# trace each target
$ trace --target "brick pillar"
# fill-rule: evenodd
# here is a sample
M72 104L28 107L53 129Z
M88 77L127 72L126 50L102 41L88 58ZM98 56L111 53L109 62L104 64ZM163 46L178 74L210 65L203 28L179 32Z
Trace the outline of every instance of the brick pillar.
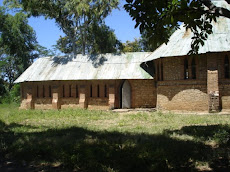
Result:
M114 109L115 107L115 89L114 85L110 85L109 88L109 107L110 109Z
M214 54L208 54L209 56L207 58L207 84L208 102L209 106L208 108L209 112L219 112L220 108L219 93L219 89L218 72L218 68L217 57L214 56Z
M34 105L33 95L33 91L32 87L27 87L27 96L26 105L26 109L34 109L35 108Z
M52 108L55 109L60 109L61 108L60 99L59 87L58 86L54 86L52 89Z
M87 103L86 90L85 85L80 85L79 94L79 104L81 108L87 108Z

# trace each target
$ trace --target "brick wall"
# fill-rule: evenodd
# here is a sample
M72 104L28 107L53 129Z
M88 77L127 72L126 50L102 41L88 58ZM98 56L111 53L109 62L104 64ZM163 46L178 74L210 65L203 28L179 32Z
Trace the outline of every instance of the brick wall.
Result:
M207 83L207 65L206 61L207 59L205 55L201 55L197 56L172 57L159 59L155 63L162 63L163 69L163 74L159 73L157 75L163 75L163 80L161 79L157 83L157 108L165 110L175 110L198 111L207 111L208 107ZM192 62L193 58L195 60L196 68L195 72L196 74L196 79L192 79ZM188 62L188 79L185 79L185 64L184 62L186 58Z
M155 60L156 67L157 66L161 67L159 68L163 67L163 74L161 74L161 69L157 70L157 67L156 68L156 79L162 77L158 77L157 75L163 75L163 81L169 81L174 80L172 81L179 80L184 80L185 76L184 75L184 61L186 57L188 61L189 75L189 79L192 79L192 59L194 58L196 65L196 79L201 80L206 80L207 78L207 59L206 55L200 55L198 56L191 56L175 57L171 57L163 58ZM162 79L160 79L161 82Z
M156 107L156 89L154 80L130 80L130 82L132 89L132 101L131 101L133 109L134 108L147 108Z
M219 85L220 102L220 106L224 111L227 110L229 111L230 109L230 78L225 78L224 62L225 60L226 54L228 57L230 62L230 53L228 52L224 52L226 53L219 53L215 56L218 58L218 63Z
M114 93L114 100L112 100L112 108L120 108L121 95L120 94L122 84L125 80L94 80L92 81L57 81L35 82L27 82L21 84L21 95L22 99L21 108L24 109L28 108L43 109L62 108L76 108L85 107L91 109L110 109L111 103L109 96ZM156 103L156 91L153 80L129 80L131 87L131 91L132 93L131 98L132 108L149 107L155 107ZM32 99L28 101L28 93ZM28 107L28 102L33 106ZM111 88L113 88L114 92L110 92ZM55 95L55 101L54 98L54 93Z
M230 109L230 78L225 78L225 73L224 62L226 55L230 57L230 52L222 52L220 53L207 53L202 55L194 56L175 57L163 58L156 60L156 64L160 64L163 63L163 74L160 73L160 70L156 70L156 78L162 78L157 76L159 75L163 75L163 81L160 79L157 85L157 107L164 109L171 110L193 110L197 111L202 110L208 110L209 104L209 93L214 92L219 93L219 98L220 102L216 105L221 109L225 110ZM191 64L192 58L195 58L196 64L196 79L192 79L191 74L192 65ZM189 78L185 80L184 77L184 59L187 58L188 62Z
M207 111L208 106L207 91L207 86L205 81L187 81L179 80L177 81L162 81L158 82L157 93L157 107L158 109L167 110L178 110L197 111Z

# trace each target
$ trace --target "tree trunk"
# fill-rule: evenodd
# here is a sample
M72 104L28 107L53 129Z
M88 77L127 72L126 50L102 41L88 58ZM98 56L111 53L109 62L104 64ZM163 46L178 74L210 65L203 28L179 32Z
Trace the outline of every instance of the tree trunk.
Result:
M73 47L73 54L76 55L77 55L76 47L75 38L73 37L71 37L72 47L73 45L72 49Z

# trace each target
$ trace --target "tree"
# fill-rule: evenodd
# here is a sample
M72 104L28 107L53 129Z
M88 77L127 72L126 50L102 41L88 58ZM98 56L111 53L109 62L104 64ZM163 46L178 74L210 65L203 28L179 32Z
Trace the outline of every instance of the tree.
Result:
M127 43L123 43L123 52L141 52L143 49L140 42L140 39L135 38L133 42L127 41L125 42Z
M122 44L121 43L116 37L113 30L112 30L107 26L103 23L99 25L98 23L93 23L88 29L87 43L86 50L86 54L92 54L111 53L115 53L120 52L122 48ZM66 36L59 38L55 47L57 49L64 53L69 53L73 52L73 48L71 40ZM79 37L75 43L76 45L76 51L79 55L82 51L81 37Z
M115 53L120 52L122 48L122 44L116 37L113 30L112 30L107 26L104 24L99 25L96 23L94 23L94 25L93 23L89 29L89 32L90 36L88 40L90 46L88 48L88 52L91 54L112 53Z
M4 3L11 7L21 8L24 11L33 16L45 16L46 18L55 19L58 26L62 29L69 41L71 41L73 52L76 56L77 52L76 42L77 43L80 37L81 40L82 52L83 56L86 52L86 47L88 46L88 42L87 42L89 34L88 33L88 28L95 22L99 23L103 21L106 16L113 10L111 9L117 8L119 0L35 0L31 1L25 0L4 0Z
M173 30L177 29L179 27L179 23L182 22L184 23L186 28L190 28L194 35L193 40L191 45L192 49L192 53L198 53L199 46L204 44L204 40L208 39L208 35L212 33L212 27L211 23L213 20L216 21L216 18L220 16L230 18L230 11L224 8L215 6L212 0L163 0L159 1L155 0L126 0L127 4L124 6L126 10L131 15L132 19L136 21L135 27L139 27L141 33L145 32L150 41L153 46L160 43L167 42ZM230 4L230 0L224 0L229 4Z
M141 35L141 38L137 39L138 38L133 39L135 40L131 42L130 41L126 41L126 43L123 43L123 47L122 51L125 52L152 52L161 44L157 44L157 46L151 45L153 44L149 44L149 38L148 38L146 33L144 31Z
M1 79L6 80L9 84L9 91L13 85L13 81L32 63L34 59L38 57L38 53L34 50L37 50L37 45L36 36L34 30L28 24L27 16L22 13L18 13L13 16L9 14L7 14L4 8L0 6L0 71Z

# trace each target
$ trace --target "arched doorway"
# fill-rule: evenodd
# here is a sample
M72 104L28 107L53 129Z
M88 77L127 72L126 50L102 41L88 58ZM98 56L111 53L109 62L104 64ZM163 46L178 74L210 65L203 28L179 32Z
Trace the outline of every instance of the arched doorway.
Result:
M127 108L131 108L131 87L129 82L127 81L129 80L125 80L121 86L121 91L120 89L121 97L120 101L121 106L120 106L122 109L125 108L123 109Z

